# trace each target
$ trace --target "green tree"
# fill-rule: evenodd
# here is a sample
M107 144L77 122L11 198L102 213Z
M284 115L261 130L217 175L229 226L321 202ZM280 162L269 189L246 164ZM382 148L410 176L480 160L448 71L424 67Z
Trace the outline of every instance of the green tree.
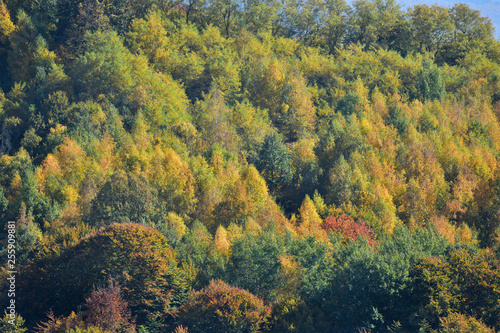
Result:
M148 181L141 175L137 176L131 173L126 173L120 170L112 175L105 183L92 202L92 207L87 220L91 225L98 226L106 226L115 223L124 223L131 222L147 224L151 223L154 219L158 203L156 194L153 188L151 188Z
M337 102L337 105L336 110L345 116L348 116L357 112L357 107L361 106L361 103L360 96L356 93L349 92Z
M330 172L330 184L329 189L330 193L327 195L327 199L337 205L342 205L347 204L352 201L355 197L355 185L352 180L353 174L351 167L342 154L333 167Z
M375 250L364 240L350 242L344 246L339 246L340 238L331 237L336 265L336 269L330 278L330 284L324 290L323 296L327 300L324 306L326 312L331 314L332 326L341 331L350 331L356 329L385 330L388 323L409 318L417 306L409 296L414 290L410 279L412 266L422 257L430 255L442 255L446 249L447 242L433 231L429 229L422 229L411 231L405 227L397 227L392 236L387 236L379 242Z
M74 17L70 16L62 19L64 20L68 20L67 27L64 32L66 43L66 47L73 56L77 56L80 52L84 51L84 41L86 32L93 33L100 31L106 32L112 29L108 16L105 15L105 4L98 1L90 0L84 0L78 8L78 12Z
M148 123L152 128L157 129L167 127L191 119L187 113L187 101L184 93L179 84L168 75L157 73L149 67L145 57L133 55L123 44L119 36L114 32L104 32L99 31L85 36L85 46L86 52L75 61L72 67L71 75L80 99L95 98L102 94L106 95L109 101L121 109L124 122L131 123L137 111L141 108Z
M442 48L442 46L450 40L453 29L453 22L450 16L448 9L444 7L436 5L431 6L425 5L416 5L408 10L408 17L411 23L412 38L415 50L418 52L430 52L434 54L438 54Z
M345 22L347 19L347 3L343 0L311 0L309 1L288 1L281 12L282 19L280 23L281 27L281 33L287 37L297 38L307 45L324 47L332 53L342 44L346 32L347 26Z
M418 75L417 83L418 93L418 98L420 98L422 102L428 100L441 100L445 93L445 85L440 72L439 68L427 61L423 62L422 69Z
M401 22L403 19L400 7L394 0L377 0L371 1L359 0L353 2L353 8L349 14L347 37L347 42L352 43L362 43L367 50L370 46L377 46L386 48L391 47L400 32Z
M197 272L195 284L195 288L200 289L208 285L212 279L220 277L224 272L227 261L225 257L215 250L215 245L213 241L213 237L207 229L208 228L196 219L192 224L190 229L187 231L178 247L179 258L193 263L193 265L197 268Z
M279 26L279 17L281 5L277 0L246 0L242 2L243 5L243 9L240 13L240 18L245 29L255 34L262 32L270 32L273 34L277 33Z
M293 178L293 169L291 161L291 155L287 148L280 137L276 132L272 132L265 139L259 154L258 160L256 164L257 168L263 176L267 183L271 193L278 196L283 194L283 192L290 183Z
M230 261L225 280L232 285L248 290L256 295L269 297L269 293L279 284L278 276L280 263L279 259L284 250L284 245L280 235L272 230L267 230L258 235L253 235L249 234L239 239L232 245Z
M443 46L442 51L437 54L436 61L439 63L445 62L450 65L455 65L466 56L469 51L473 49L483 49L492 44L493 38L493 28L491 20L489 18L481 16L479 11L471 9L467 4L456 4L448 10L454 27L451 40Z

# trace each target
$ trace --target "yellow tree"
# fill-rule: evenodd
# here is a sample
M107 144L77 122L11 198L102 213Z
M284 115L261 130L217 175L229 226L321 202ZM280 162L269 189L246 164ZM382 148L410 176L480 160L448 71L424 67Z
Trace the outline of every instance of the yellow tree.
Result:
M230 253L230 247L231 245L228 237L228 233L226 229L221 225L220 224L216 231L214 239L214 243L217 250L218 251L223 254L227 257L229 257Z
M11 33L15 30L15 26L12 21L10 17L10 13L3 1L1 2L0 3L0 41L5 42Z
M288 86L283 88L285 89L284 100L285 103L281 110L283 111L284 129L290 139L296 139L306 137L314 133L316 125L316 109L312 102L310 94L303 77L298 75L289 79ZM286 92L289 88L290 92Z
M307 194L299 210L299 214L300 214L298 230L304 234L309 235L320 234L322 222L321 218L317 212L314 203Z
M200 115L198 121L198 125L203 138L207 142L209 147L216 144L229 151L235 151L238 146L238 138L230 121L231 117L231 109L226 106L225 101L224 94L221 89L213 85L208 94L204 96L204 101L196 104L197 111Z
M248 165L241 175L241 181L243 182L249 197L249 203L251 206L250 211L255 215L256 215L265 208L269 199L268 189L265 181L253 165Z
M188 87L192 86L200 77L204 69L205 60L195 52L189 52L188 44L189 38L198 39L199 37L198 31L191 26L183 25L177 29L171 22L162 18L161 12L152 9L144 18L135 20L132 24L126 36L126 41L132 52L138 55L145 55L153 66L157 69L165 73L170 73L174 79L182 81Z
M164 150L157 146L149 157L149 164L145 172L146 176L150 182L158 191L158 196L167 211L173 211L180 215L188 213L192 211L196 202L195 193L195 180L188 164L173 150L169 148Z

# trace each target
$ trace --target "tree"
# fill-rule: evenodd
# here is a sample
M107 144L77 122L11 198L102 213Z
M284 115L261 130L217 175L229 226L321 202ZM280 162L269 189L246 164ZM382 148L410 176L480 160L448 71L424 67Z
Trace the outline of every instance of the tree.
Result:
M486 17L482 17L479 11L473 10L466 4L455 4L449 11L450 17L454 27L452 34L451 40L443 46L442 51L437 54L436 60L439 64L445 62L450 65L455 65L466 56L468 52L474 49L483 49L489 47L493 40L493 27L490 19Z
M331 256L331 250L330 246L314 236L294 237L288 236L287 243L287 253L280 256L279 284L273 292L275 299L273 303L273 325L270 331L277 332L304 331L317 333L332 330L331 314L325 306L328 301L326 297L326 291L331 282L336 264Z
M75 309L90 296L95 286L105 282L110 276L120 284L123 298L128 304L133 316L137 316L137 324L143 324L160 319L170 321L177 307L186 299L193 276L190 268L177 266L176 252L170 247L166 238L153 228L131 223L111 225L80 240L76 245L70 246L57 253L34 260L30 265L25 266L20 274L19 297L23 312L35 320L47 309L53 309L56 316L69 314L70 309ZM46 283L43 291L31 287L42 282Z
M300 220L300 226L299 230L303 231L305 234L312 235L319 232L322 222L322 220L318 214L316 210L315 206L313 202L308 195L306 195L299 210L300 217L299 222Z
M333 256L335 263L333 274L329 278L330 282L321 294L326 300L324 307L325 311L331 314L331 325L339 331L352 331L356 329L379 331L385 330L388 324L399 320L411 331L415 331L413 314L418 307L411 297L415 290L410 278L412 268L422 257L443 255L446 249L447 241L430 229L416 229L412 231L405 227L396 227L392 236L385 235L384 239L379 240L375 248L370 247L365 239L349 242L343 246L339 246L342 238L330 237L333 247Z
M7 333L23 333L27 331L27 329L23 327L25 322L24 320L20 315L16 314L14 320L9 314L5 313L4 317L0 319L0 328L2 332Z
M399 5L393 0L379 0L371 1L359 0L353 2L353 8L350 13L349 17L347 35L347 42L352 43L360 43L364 45L366 50L371 46L376 46L388 48L392 46L398 35L402 19L402 13Z
M455 312L475 318L492 328L498 329L500 322L498 311L494 310L500 298L498 287L500 283L500 274L498 270L498 260L493 253L487 250L476 252L464 246L451 250L444 259L434 258L424 258L411 269L411 276L414 286L415 304L419 304L419 315L437 329L441 318L451 318Z
M444 7L436 5L431 6L425 5L417 5L409 9L408 16L411 23L412 38L416 52L430 52L434 54L438 54L444 44L451 39L451 33L453 29L453 23L450 17L448 10Z
M283 86L283 103L281 109L281 113L278 117L278 125L282 132L287 136L288 140L293 141L311 136L315 130L316 124L316 109L312 102L310 92L309 92L303 77L301 75L289 78L288 82Z
M224 149L231 151L235 151L238 143L238 138L230 121L231 119L231 109L227 107L223 93L217 86L212 86L208 94L204 96L204 102L198 102L199 114L200 114L198 122L202 136L207 142L209 146L216 144L220 145Z
M178 251L180 260L185 260L192 263L197 268L194 288L200 289L209 284L210 280L221 276L224 272L227 262L227 258L218 251L217 252L212 234L208 231L206 226L196 219L192 224L190 230L186 233L178 247Z
M90 326L95 326L112 333L135 333L135 328L127 302L122 297L119 284L114 281L110 278L108 286L99 288L93 291L86 300L85 323Z
M360 96L356 93L349 92L337 102L337 112L339 112L345 116L349 116L349 115L357 113L359 105L360 107L361 105Z
M9 36L15 29L14 23L12 22L10 12L2 0L0 3L0 61L4 63L8 59L8 55L9 41L10 41ZM0 86L3 90L7 90L11 83L8 68L0 68Z
M67 80L61 65L57 63L58 59L55 53L49 50L46 39L39 34L31 17L21 10L18 15L18 22L15 30L9 36L11 47L8 58L9 70L12 78L14 82L27 82L30 89L30 94L36 101L40 102L46 95L54 90L64 90Z
M253 106L248 100L245 100L241 103L237 102L231 114L231 122L240 139L239 144L241 150L245 151L250 161L255 160L259 149L263 143L265 138L271 131L271 122L268 113L264 110Z
M344 213L338 217L332 216L327 217L323 226L327 232L331 230L332 232L336 233L340 233L341 237L344 242L349 241L355 241L360 238L364 238L370 246L374 247L376 244L376 239L374 231L368 226L360 219L356 222L352 217Z
M285 63L281 62L276 58L272 58L265 68L251 87L253 95L258 94L260 98L252 100L257 105L268 110L269 116L274 125L287 137L288 141L296 141L301 138L305 138L311 135L315 128L316 124L316 109L312 101L312 97L306 85L306 82L303 76L290 70Z
M10 13L7 7L3 1L0 4L0 41L2 44L5 43L9 35L15 30L15 26L12 21L10 15Z
M191 169L187 162L176 152L169 148L163 150L158 146L153 149L153 154L149 155L148 166L144 172L152 188L147 190L153 194L155 190L158 191L158 204L161 209L165 211L172 211L180 215L191 213L194 209L197 199L195 196L195 178Z
M218 251L223 254L227 256L229 256L230 251L230 247L231 245L228 238L227 230L221 225L219 225L215 234L214 240L214 244L217 250Z
M281 108L283 107L283 88L286 81L286 70L285 65L276 58L272 58L267 66L262 71L259 76L249 88L253 90L251 96L255 98L252 100L253 104L268 110L269 117L275 126L280 123ZM257 99L257 91L259 97Z
M345 23L347 19L347 12L348 8L347 3L343 0L310 0L308 1L288 1L282 10L279 14L282 18L280 24L280 33L287 37L297 38L307 45L324 47L332 53L334 53L336 47L340 47L343 42L347 27Z
M158 203L156 194L143 175L137 176L132 173L127 173L120 170L109 177L92 202L92 207L87 220L91 225L100 226L106 226L115 223L124 223L131 222L147 224L153 221L155 216Z
M51 39L52 35L57 28L57 25L59 21L59 5L57 0L42 0L33 2L28 0L5 0L7 6L16 18L21 12L23 12L30 16L33 26L33 28L47 40Z
M264 305L263 301L254 295L247 291L239 288L233 287L220 280L212 280L208 286L200 291L192 293L189 298L179 310L179 321L188 327L191 333L204 332L208 333L225 332L242 332L255 333L260 332L264 329L270 315L270 307Z
M203 9L205 5L205 1L203 0L186 0L185 2L184 0L185 7L184 9L186 17L186 23L193 23L193 22L197 23L202 22L204 14Z
M187 112L187 101L183 88L167 74L158 73L150 68L145 57L133 55L123 44L121 38L114 32L104 32L98 31L92 34L87 34L85 38L85 53L80 55L73 65L70 73L73 80L78 97L83 99L90 98L96 98L102 94L108 96L108 100L123 111L121 117L129 123L140 108L148 123L152 128L157 130L180 123L191 119Z
M270 191L272 194L280 196L293 178L293 170L291 162L291 155L278 134L275 131L266 137L259 153L259 157L256 166L263 176L267 183Z
M200 79L205 67L206 61L205 57L200 56L197 52L188 52L186 46L192 46L194 50L196 47L191 39L192 34L199 36L198 30L192 25L178 27L173 25L170 21L166 20L161 12L156 10L151 10L144 19L134 20L126 36L125 43L134 54L147 56L150 64L165 74L170 73L175 80L179 80L184 83L186 87L194 87Z
M481 321L469 316L463 315L459 313L453 313L446 317L440 318L440 327L438 332L447 333L464 333L468 332L483 333L493 333L494 330L484 325Z
M102 333L102 330L94 327L87 329L83 328L86 326L81 317L74 312L71 312L67 317L61 316L55 316L51 310L47 313L48 321L38 323L36 328L38 333L62 333L78 331L82 331L90 333Z
M233 243L231 248L230 265L226 271L226 281L231 284L248 290L253 293L260 296L266 296L278 285L279 268L280 264L279 259L284 250L284 244L279 234L272 230L266 230L258 234L252 234L247 231L247 235L239 239Z
M155 227L163 234L166 236L170 244L176 247L179 243L188 230L187 226L185 224L184 219L180 216L173 212L169 212L166 217L163 221L159 221L155 223Z
M239 12L240 7L238 2L233 0L208 0L207 18L206 19L208 23L219 27L220 30L224 32L227 38L231 36L232 29L240 15Z
M16 222L16 265L24 265L33 254L38 250L39 250L43 242L42 232L36 222L34 222L34 217L28 210L24 201L21 205L21 210L19 213L18 219ZM8 248L6 247L0 251L0 254L7 258Z
M352 201L355 197L355 187L352 180L353 176L353 172L351 167L345 159L342 154L335 163L333 167L330 171L330 180L329 192L327 198L331 202L337 205L342 205L347 204Z
M280 3L275 0L245 0L243 3L243 10L239 13L244 28L250 32L256 34L260 32L267 32L276 33L279 28L279 21Z
M443 98L445 91L445 86L439 70L435 65L433 66L428 60L423 62L422 69L418 75L417 86L418 92L419 92L418 96L421 100L423 102L427 100L440 100Z
M78 14L74 17L65 18L66 20L70 20L69 25L64 32L66 39L66 43L69 50L73 56L76 56L84 50L84 39L87 32L93 33L97 31L107 32L111 30L111 27L109 17L105 15L105 4L98 1L92 0L85 0L78 7Z

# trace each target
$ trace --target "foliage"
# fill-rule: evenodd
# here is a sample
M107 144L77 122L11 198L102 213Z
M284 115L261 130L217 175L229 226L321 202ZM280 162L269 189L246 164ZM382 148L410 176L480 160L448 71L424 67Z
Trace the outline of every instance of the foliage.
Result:
M494 329L498 329L499 321L497 311L494 310L500 296L496 290L499 283L498 260L490 251L482 251L478 253L466 247L459 247L449 252L444 261L437 258L425 258L412 268L412 276L414 280L416 300L420 303L419 315L437 328L441 317L448 317L458 312L465 316L476 318ZM459 322L465 321L464 325L468 325L467 320L463 319ZM445 320L446 325L450 325L449 321ZM469 325L476 325L471 321Z
M449 333L471 332L486 333L493 332L495 331L489 328L480 321L479 321L473 317L466 316L459 313L453 313L447 317L440 319L440 327L438 332Z
M370 246L374 246L376 242L374 231L369 227L360 219L356 222L352 217L345 214L343 214L337 217L331 216L326 219L323 227L328 231L337 232L341 234L343 240L356 240L360 238L365 238Z
M75 245L67 248L51 257L40 258L25 268L22 272L23 279L19 286L21 300L24 305L23 312L28 313L40 313L41 309L53 308L55 315L67 314L69 309L75 308L90 295L94 286L104 282L110 276L120 283L124 299L129 305L132 315L137 316L138 323L143 323L150 318L168 316L186 298L191 277L190 272L177 266L175 251L171 249L163 235L151 228L129 223L112 225L88 236ZM46 281L45 293L33 292L30 286L40 280Z
M24 326L25 321L22 317L17 314L14 314L14 316L9 315L6 311L4 316L0 321L0 328L2 332L9 333L23 333L27 331L27 330Z
M263 301L254 295L245 290L229 286L221 280L212 280L208 286L202 290L191 294L189 298L179 310L179 321L188 327L190 332L261 332L265 326L270 313L270 308L264 305Z
M276 235L272 230L266 230L257 235L248 232L247 235L239 239L233 244L230 259L230 269L225 280L231 284L247 290L257 295L261 296L265 295L278 284L279 262L280 257L284 250L284 246L283 241L280 235Z
M105 226L114 223L124 223L131 222L147 224L151 221L155 215L155 211L157 204L157 199L156 194L151 192L151 187L145 178L130 173L126 174L122 170L110 176L109 180L105 183L92 202L92 207L89 215L87 219L91 225L98 226Z
M85 320L87 325L99 327L103 330L112 332L135 332L135 326L131 318L131 314L126 301L124 301L121 295L119 285L112 280L110 280L108 286L94 290L86 300Z
M272 194L281 194L285 189L287 185L291 182L293 175L293 170L291 162L291 155L290 153L277 133L273 132L272 134L268 135L265 139L260 152L257 164L257 168L261 173L266 181Z
M0 0L0 229L0 251L3 263L9 254L8 220L16 224L16 268L19 272L18 309L26 321L26 328L50 332L132 331L136 319L138 331L146 333L197 330L199 318L189 318L189 327L175 319L193 287L196 297L217 287L228 292L231 307L241 294L253 302L257 299L234 287L243 288L268 302L260 323L250 330L283 332L368 331L416 331L499 330L497 280L500 219L500 42L495 39L491 20L465 4L400 6L396 0L242 0L147 0L141 1L121 0ZM234 307L227 311L214 308L209 317L219 324L218 314L229 320L245 321ZM0 304L8 304L8 270L0 269ZM109 315L82 313L88 299L96 312L110 311ZM106 284L110 278L120 286L120 292ZM52 309L49 319L41 317Z

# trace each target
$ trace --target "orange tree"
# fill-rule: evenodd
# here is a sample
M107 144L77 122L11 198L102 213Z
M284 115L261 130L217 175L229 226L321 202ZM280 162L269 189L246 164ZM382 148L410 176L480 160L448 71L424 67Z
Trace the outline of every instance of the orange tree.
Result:
M227 285L226 283L220 280L212 280L210 285L198 292L193 293L180 309L179 314L179 319L183 325L186 325L190 333L202 332L204 333L217 332L243 332L248 333L261 332L267 322L270 315L270 307L264 305L264 302L256 296L245 290Z

